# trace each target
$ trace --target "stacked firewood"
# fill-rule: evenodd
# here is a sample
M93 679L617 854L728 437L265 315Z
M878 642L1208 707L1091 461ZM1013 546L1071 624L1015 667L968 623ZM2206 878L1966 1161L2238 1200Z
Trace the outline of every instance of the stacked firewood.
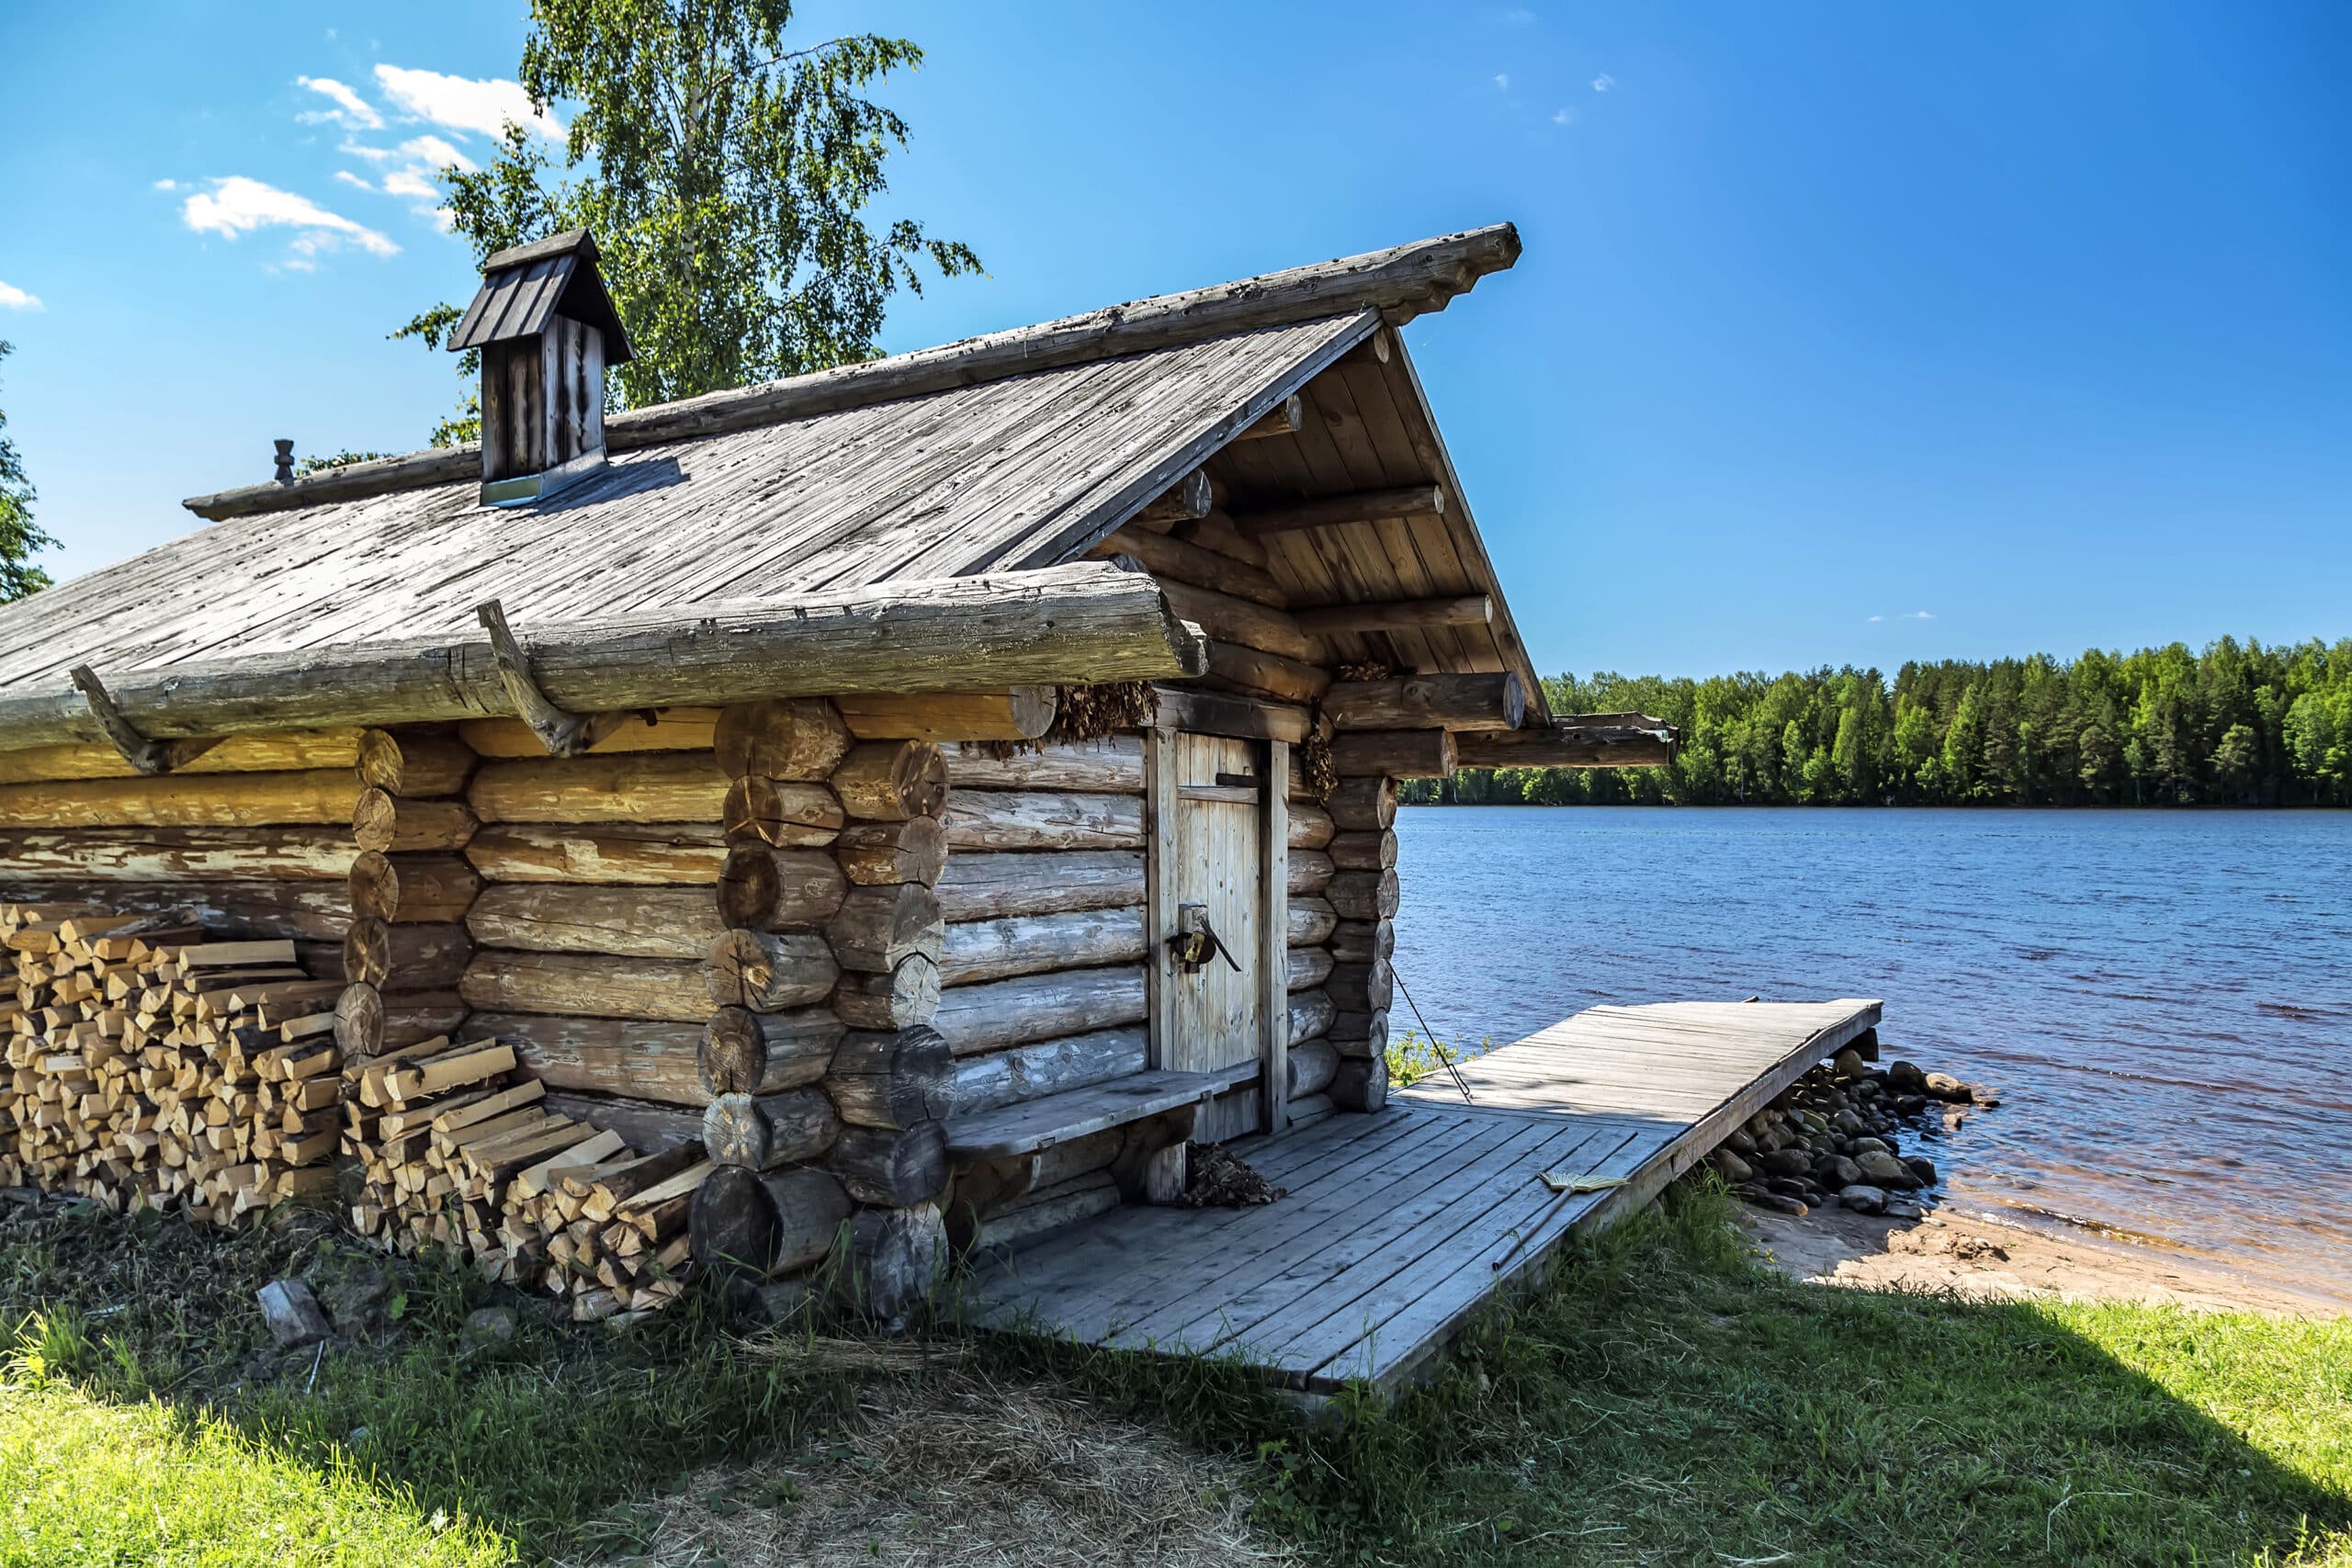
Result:
M342 986L307 974L291 940L214 941L185 912L134 916L86 906L0 904L0 932L14 970L5 1083L0 1083L0 1181L77 1193L116 1211L178 1208L223 1224L282 1201L332 1191L340 1091L332 1007Z
M350 1209L353 1227L388 1249L407 1252L435 1248L469 1258L486 1277L568 1297L576 1321L664 1306L681 1292L688 1261L686 1218L694 1190L711 1168L693 1145L641 1157L632 1155L617 1134L548 1110L543 1083L518 1076L513 1045L499 1040L459 1042L438 1036L352 1064L344 1075L345 1150L358 1165L362 1191Z

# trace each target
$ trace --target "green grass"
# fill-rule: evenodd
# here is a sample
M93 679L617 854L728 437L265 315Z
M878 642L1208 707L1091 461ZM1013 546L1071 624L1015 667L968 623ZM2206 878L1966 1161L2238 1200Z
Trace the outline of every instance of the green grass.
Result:
M2284 1322L2145 1308L1977 1303L1805 1286L1761 1273L1745 1255L1718 1194L1685 1187L1656 1211L1588 1247L1537 1298L1482 1324L1432 1383L1384 1412L1350 1404L1307 1427L1236 1370L998 1342L982 1352L998 1376L1053 1375L1182 1435L1260 1494L1262 1528L1320 1560L1366 1562L2352 1563L2352 1321ZM458 1331L465 1310L495 1293L430 1268L403 1270L398 1319L379 1347L330 1350L307 1393L310 1356L256 1356L250 1289L276 1272L343 1257L316 1232L221 1243L162 1225L95 1218L0 1228L0 1328L30 1314L0 1393L0 1563L497 1562L629 1549L628 1504L721 1455L750 1461L824 1443L866 1374L729 1338L714 1296L624 1336L561 1326L527 1314L512 1346L469 1352Z

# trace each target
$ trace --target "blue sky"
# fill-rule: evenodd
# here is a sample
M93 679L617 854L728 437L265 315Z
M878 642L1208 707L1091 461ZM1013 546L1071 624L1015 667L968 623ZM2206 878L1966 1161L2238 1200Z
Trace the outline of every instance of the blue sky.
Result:
M915 37L930 59L883 94L914 126L887 205L978 247L991 276L941 286L893 312L885 346L897 349L1507 218L1521 226L1522 264L1407 333L1540 667L1697 673L2188 640L2352 636L2352 8L2340 4L1390 5L815 5L801 15L811 37L855 26ZM294 435L303 450L415 447L457 393L447 360L383 335L423 305L469 292L469 255L437 230L418 175L447 147L481 159L520 51L523 6L443 3L389 6L189 4L10 6L0 17L0 335L17 343L0 392L67 577L190 528L179 497L267 477L270 437Z

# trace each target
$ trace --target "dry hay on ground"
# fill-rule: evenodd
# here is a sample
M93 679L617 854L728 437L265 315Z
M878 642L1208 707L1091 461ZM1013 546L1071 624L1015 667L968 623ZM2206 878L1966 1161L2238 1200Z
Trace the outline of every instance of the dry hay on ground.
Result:
M1000 1382L966 1365L941 1371L935 1359L926 1375L873 1382L860 1396L856 1420L830 1445L754 1466L706 1468L676 1493L639 1506L638 1551L620 1559L648 1568L688 1568L722 1560L728 1568L958 1564L979 1568L1163 1568L1293 1562L1249 1528L1247 1488L1232 1474L1169 1437L1113 1416L1067 1385Z

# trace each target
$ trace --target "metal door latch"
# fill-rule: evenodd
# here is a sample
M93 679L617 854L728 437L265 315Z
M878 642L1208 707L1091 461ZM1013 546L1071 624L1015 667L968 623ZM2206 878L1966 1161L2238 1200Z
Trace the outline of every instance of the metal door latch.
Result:
M1222 956L1237 974L1242 972L1240 964L1219 937L1208 919L1206 904L1188 903L1179 905L1176 933L1167 939L1166 945L1179 969L1190 973L1206 967L1214 956Z

